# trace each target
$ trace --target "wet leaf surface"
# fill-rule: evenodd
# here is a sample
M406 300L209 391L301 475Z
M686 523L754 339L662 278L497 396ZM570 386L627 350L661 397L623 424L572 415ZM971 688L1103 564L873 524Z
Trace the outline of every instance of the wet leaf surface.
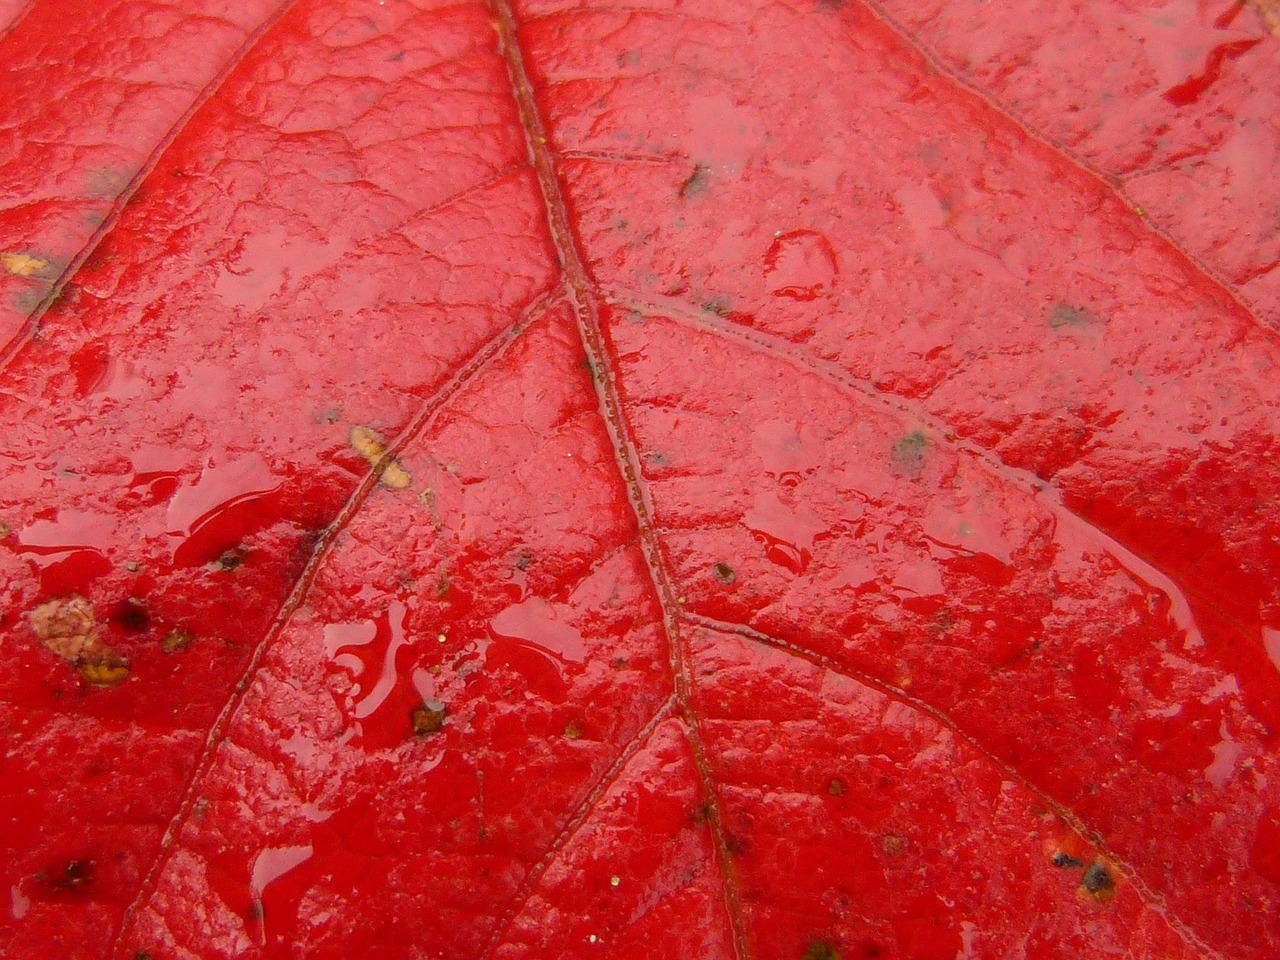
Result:
M1280 952L1280 698L1280 239L1280 58L1270 2L997 6L898 2L527 4L47 2L5 4L4 211L0 218L0 580L3 592L0 954L16 958L422 957L1053 958L1270 958Z

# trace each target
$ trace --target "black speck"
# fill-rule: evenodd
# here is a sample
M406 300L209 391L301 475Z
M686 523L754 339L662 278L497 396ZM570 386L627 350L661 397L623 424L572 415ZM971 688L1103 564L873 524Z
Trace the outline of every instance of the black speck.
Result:
M1053 857L1051 861L1054 866L1062 868L1078 868L1084 865L1082 861L1063 852L1057 852Z
M734 570L724 562L714 564L713 571L716 579L725 584L732 583L736 578L736 574Z
M1102 861L1095 860L1084 872L1080 885L1082 889L1096 899L1103 900L1110 899L1114 892L1115 882L1107 867Z

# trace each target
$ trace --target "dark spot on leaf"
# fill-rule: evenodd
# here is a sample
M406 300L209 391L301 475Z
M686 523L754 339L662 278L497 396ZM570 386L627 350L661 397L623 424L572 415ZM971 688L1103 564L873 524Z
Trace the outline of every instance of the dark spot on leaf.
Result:
M696 825L701 825L709 823L715 819L714 810L709 801L703 801L695 806L692 819Z
M802 960L839 960L839 955L832 945L826 941L816 940L812 940L807 946L802 956Z
M731 308L729 300L725 297L721 296L717 296L709 299L702 304L702 309L707 312L723 317L731 313Z
M846 788L843 780L837 777L830 780L826 791L833 796L843 796L845 792Z
M227 550L220 554L214 561L213 566L218 569L225 571L236 570L244 561L244 559L248 552L245 548L238 546Z
M714 565L713 569L716 579L723 583L727 584L732 582L736 579L736 575L733 569L726 564L722 562Z
M928 444L928 440L923 431L917 429L898 439L894 444L892 452L892 459L895 466L900 470L907 473L918 474L923 466L924 452Z
M415 735L423 736L437 732L443 727L446 717L446 712L443 702L436 700L427 700L412 711L411 718L412 728Z
M42 876L50 886L61 891L76 893L83 891L92 881L93 877L94 864L93 860L79 859L74 859L66 862L61 868Z
M1051 861L1054 866L1062 868L1078 868L1084 865L1082 861L1064 852L1059 851L1052 857Z
M702 194L707 188L710 176L710 171L708 167L698 163L692 173L682 184L679 191L681 197L693 197Z
M1049 325L1053 329L1073 328L1078 329L1088 327L1093 321L1092 315L1086 310L1059 303L1052 306L1049 311L1048 318Z
M139 633L144 631L150 626L151 618L141 601L131 597L118 602L112 610L109 616L111 621L122 630L127 633Z
M1104 903L1112 899L1115 893L1115 882L1105 862L1100 860L1094 860L1085 871L1080 882L1080 889L1096 901Z

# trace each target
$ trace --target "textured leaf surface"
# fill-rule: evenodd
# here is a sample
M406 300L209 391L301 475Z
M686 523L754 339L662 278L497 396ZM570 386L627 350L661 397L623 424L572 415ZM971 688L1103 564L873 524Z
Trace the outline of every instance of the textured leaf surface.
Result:
M4 51L0 495L3 612L0 953L12 958L485 957L1271 958L1280 952L1280 699L1280 366L1278 48L1269 4L1053 5L847 3L415 4L404 2L36 3L0 9Z

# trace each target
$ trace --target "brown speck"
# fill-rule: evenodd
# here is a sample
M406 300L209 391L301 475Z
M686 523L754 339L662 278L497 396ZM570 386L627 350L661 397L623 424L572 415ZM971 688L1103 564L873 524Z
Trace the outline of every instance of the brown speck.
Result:
M846 788L842 779L837 777L831 779L827 788L827 792L833 796L843 796L845 792Z
M236 569L241 566L248 552L244 547L235 547L225 551L217 557L213 564L213 568L224 571L231 571Z
M694 197L706 191L710 177L710 169L704 165L698 163L692 172L681 185L679 193L683 197Z
M352 447L379 473L382 484L395 489L406 489L412 482L409 474L394 457L388 457L385 444L377 432L367 426L357 426L352 428L349 435Z
M437 732L442 729L446 718L446 712L443 702L436 700L428 700L413 710L411 716L412 729L415 735L423 736Z
M929 441L922 429L917 429L906 434L895 442L892 451L892 462L899 472L918 475L922 470L926 447Z
M579 724L575 721L571 721L564 727L563 736L567 739L576 740L582 736L582 730Z
M813 940L807 946L802 956L802 960L839 960L839 955L831 944L825 941Z
M905 851L908 844L906 838L895 834L887 834L882 840L882 849L888 854L892 856L898 855Z
M1084 866L1083 861L1062 851L1058 851L1051 857L1051 863L1057 867L1067 869L1078 868Z
M1096 902L1103 903L1109 902L1115 896L1115 882L1105 861L1097 858L1088 866L1083 875L1080 884L1080 890Z
M715 564L713 568L713 573L718 581L725 584L732 583L736 578L735 571L726 563L721 562Z

